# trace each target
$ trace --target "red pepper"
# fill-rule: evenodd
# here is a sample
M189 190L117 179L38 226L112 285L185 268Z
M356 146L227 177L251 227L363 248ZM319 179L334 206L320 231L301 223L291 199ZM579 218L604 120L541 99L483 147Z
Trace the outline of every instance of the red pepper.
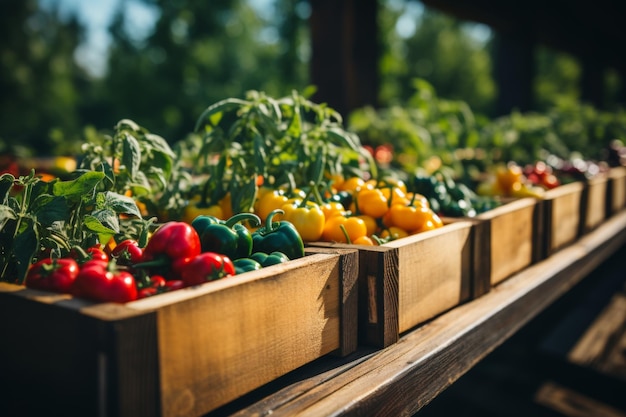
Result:
M139 267L146 267L156 274L162 275L167 279L175 279L180 277L180 267L185 263L181 261L187 258L192 258L200 254L201 250L200 239L195 229L189 224L182 222L169 222L160 226L151 237L143 252L141 263L134 266Z
M119 265L131 266L138 263L142 260L143 250L139 246L138 242L132 239L126 239L115 246L115 247L111 252L111 257L115 258Z
M139 289L138 294L138 299L144 298L159 294L173 291L184 288L186 286L182 280L166 280L162 277L156 275L149 278L152 285Z
M83 249L77 246L73 248L70 252L69 256L77 261L81 265L91 260L99 260L104 261L108 263L109 257L103 249L99 245L95 245L85 249Z
M233 263L228 257L212 252L205 252L189 260L182 268L181 277L186 286L198 285L206 282L216 280L231 275L235 275L235 268Z
M28 271L25 280L25 285L30 288L50 291L62 293L69 293L76 278L79 272L79 265L74 259L70 258L53 259L49 258L44 258L31 266Z
M81 268L72 287L72 292L75 296L103 302L114 302L123 303L137 299L137 291L135 279L129 272L117 269L114 262L109 263L99 260L92 260L85 263Z

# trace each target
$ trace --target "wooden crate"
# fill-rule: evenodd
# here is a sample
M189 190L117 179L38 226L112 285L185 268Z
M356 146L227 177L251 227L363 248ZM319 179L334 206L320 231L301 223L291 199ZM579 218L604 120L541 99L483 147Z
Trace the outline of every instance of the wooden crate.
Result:
M618 213L626 207L626 167L612 167L609 172L609 181L607 187L607 217Z
M0 403L0 415L48 415L81 416L200 416L307 363L328 354L348 354L357 348L357 252L307 249L307 257L203 285L124 304L105 303L97 304L63 295L56 295L0 282L0 333L3 341L0 345L0 387L3 399Z
M581 234L585 234L594 229L606 220L606 210L608 175L599 175L587 181L583 190L581 205Z
M582 214L583 192L585 185L583 182L575 182L568 184L559 186L546 192L544 197L543 204L544 241L543 250L544 257L549 256L564 247L574 242L580 235Z
M478 215L472 220L475 224L474 243L474 287L473 298L477 297L486 293L495 285L543 258L543 206L543 202L534 198L523 198L510 201L501 206Z
M362 344L378 347L386 347L398 341L400 334L462 303L471 299L472 287L471 249L473 232L472 223L468 221L459 221L434 230L399 239L379 246L352 245L322 242L315 242L310 245L329 248L357 248L359 252L359 339Z

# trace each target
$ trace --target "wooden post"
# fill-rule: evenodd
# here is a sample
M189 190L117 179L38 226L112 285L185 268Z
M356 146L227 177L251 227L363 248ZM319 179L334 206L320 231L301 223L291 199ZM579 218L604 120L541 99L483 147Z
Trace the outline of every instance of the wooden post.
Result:
M533 100L534 55L534 42L530 33L520 28L512 31L502 31L497 33L495 41L494 72L499 91L496 110L498 114L507 114L516 109L520 111L527 111L532 108Z
M378 5L376 0L349 0L345 1L325 0L311 1L312 12L310 19L312 49L311 70L312 83L319 88L313 100L324 102L345 116L353 109L366 105L376 105L379 87L378 61L379 55L377 17Z

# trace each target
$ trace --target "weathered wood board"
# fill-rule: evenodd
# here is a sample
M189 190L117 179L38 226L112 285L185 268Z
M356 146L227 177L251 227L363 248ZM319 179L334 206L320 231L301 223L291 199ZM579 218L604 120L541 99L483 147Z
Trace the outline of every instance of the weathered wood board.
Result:
M501 206L476 216L473 220L475 224L474 247L474 280L475 284L473 297L477 297L489 291L491 287L538 261L542 258L543 232L543 202L534 198L523 198L507 202Z
M356 251L307 249L307 257L209 283L124 304L97 304L63 295L55 295L5 283L0 283L0 329L4 342L0 344L0 388L6 397L0 407L33 408L27 415L54 414L56 410L67 416L200 416L307 363L328 354L348 354L357 349L357 287L358 259Z
M378 347L385 347L396 342L400 334L472 298L472 266L471 262L473 233L472 222L466 221L459 221L434 230L406 237L377 246L352 245L322 242L315 242L310 245L321 247L356 248L359 253L359 339L361 343Z
M580 235L582 218L583 190L586 185L582 182L573 182L573 183L562 185L546 192L544 198L543 203L544 211L543 215L544 229L544 257L549 256L566 246L574 242Z

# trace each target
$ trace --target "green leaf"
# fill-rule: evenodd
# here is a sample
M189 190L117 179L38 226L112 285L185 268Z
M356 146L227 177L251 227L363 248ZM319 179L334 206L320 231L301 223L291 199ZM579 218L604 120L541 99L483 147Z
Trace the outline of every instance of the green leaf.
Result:
M85 215L83 218L83 225L89 230L95 233L100 234L108 234L112 235L118 233L119 233L119 222L117 217L113 211L107 210L100 210L95 212L94 211L94 215ZM117 223L117 228L115 229L104 225L101 219L102 219L108 224L113 223Z
M135 122L129 119L122 119L116 124L115 129L118 130L122 130L126 128L130 128L131 130L136 132L140 131L140 126Z
M70 213L70 208L65 197L55 196L47 194L43 194L36 199L31 207L32 212L37 216L37 220L43 225L50 225L54 222L67 220Z
M134 199L130 197L113 192L108 191L104 193L105 198L102 210L111 210L115 214L123 214L132 215L141 218L141 214L139 208L138 208Z
M131 180L134 180L136 173L139 171L141 163L141 149L139 143L136 138L129 134L125 134L122 143L123 144L122 151L122 164L125 166L129 173Z
M32 219L26 218L22 221L25 227L15 238L13 246L16 263L16 267L18 275L18 283L23 283L28 269L37 250L39 245L39 235L35 226L35 223Z
M255 181L252 179L242 186L239 184L231 184L231 206L233 213L248 212L252 210L256 198L257 188Z
M165 139L158 135L151 133L146 133L145 138L149 145L152 149L152 151L162 154L172 159L176 157L174 152Z
M5 201L6 197L7 198L15 180L14 176L8 173L7 173L0 175L0 201Z
M88 171L74 180L56 182L53 186L53 194L57 196L62 196L73 202L78 202L86 195L93 193L97 185L102 181L105 176L104 172Z
M202 124L206 119L210 119L214 115L218 113L223 113L243 106L249 104L247 101L235 98L231 98L222 100L206 108L197 120L194 130L197 132Z
M10 220L16 220L18 217L14 210L10 207L6 205L0 205L0 231L4 228L5 224Z

